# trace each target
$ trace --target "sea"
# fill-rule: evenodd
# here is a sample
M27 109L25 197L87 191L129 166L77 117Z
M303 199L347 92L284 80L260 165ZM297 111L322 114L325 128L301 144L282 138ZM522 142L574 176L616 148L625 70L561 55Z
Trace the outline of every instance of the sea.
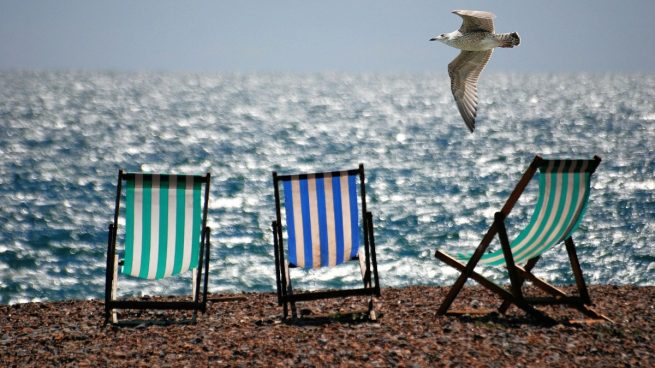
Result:
M574 237L585 278L592 284L655 285L655 74L484 73L479 84L479 106L476 131L471 135L458 113L446 73L208 73L57 71L1 71L0 80L0 304L77 299L104 299L108 227L113 218L118 170L212 175L208 215L212 241L209 271L209 292L270 292L276 289L271 223L275 216L272 174L340 170L365 165L368 209L372 211L381 287L452 284L458 273L435 258L434 251L472 252L535 155L551 158L603 158L593 177L589 208ZM362 283L356 265L346 265L327 270L297 271L293 276L301 287L311 289L348 287ZM120 278L120 295L186 294L190 289L189 277L155 282ZM556 284L574 283L565 249L560 244L544 254L534 273ZM537 192L537 180L532 181L507 220L510 239L528 222ZM504 269L481 268L479 272L504 283Z

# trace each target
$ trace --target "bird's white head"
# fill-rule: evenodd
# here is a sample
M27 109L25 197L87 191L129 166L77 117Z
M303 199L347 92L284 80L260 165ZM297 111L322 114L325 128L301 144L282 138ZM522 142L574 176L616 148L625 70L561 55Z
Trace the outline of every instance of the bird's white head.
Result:
M439 41L444 43L448 43L453 37L453 34L451 33L445 33L438 36L436 36L430 39L430 41Z

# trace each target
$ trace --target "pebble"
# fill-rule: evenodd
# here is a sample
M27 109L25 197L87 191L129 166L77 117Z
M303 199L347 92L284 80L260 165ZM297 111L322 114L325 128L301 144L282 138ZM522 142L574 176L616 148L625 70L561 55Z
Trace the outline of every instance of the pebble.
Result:
M575 326L566 325L567 320L583 318L576 310L557 307L542 307L545 311L563 324L545 328L528 318L519 309L511 307L507 315L452 317L434 315L448 289L441 287L416 286L384 289L377 305L378 322L368 321L365 314L366 302L364 298L335 299L298 303L302 317L299 321L281 320L282 308L277 306L275 293L243 293L244 300L210 302L207 314L199 314L196 325L177 322L189 319L190 312L125 313L120 317L132 320L146 319L133 327L105 326L102 300L31 303L8 306L0 304L0 367L29 366L191 366L283 366L292 364L306 366L349 366L361 364L368 366L552 366L609 367L630 365L655 366L655 310L652 306L655 295L655 287L612 286L592 285L590 291L596 310L608 316L630 316L628 323L617 317L616 322ZM473 305L488 308L498 305L499 299L479 287L466 286L456 301L459 307ZM153 319L164 318L166 323L154 324ZM216 294L210 297L230 297Z

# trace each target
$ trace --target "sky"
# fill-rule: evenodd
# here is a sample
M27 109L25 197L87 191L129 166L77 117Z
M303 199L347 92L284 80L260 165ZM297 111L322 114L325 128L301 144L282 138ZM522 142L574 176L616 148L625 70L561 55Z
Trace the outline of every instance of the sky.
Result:
M356 72L446 72L446 66L460 51L440 43L427 41L433 36L458 29L462 21L450 11L457 9L487 10L496 14L496 32L519 32L523 43L516 49L497 49L486 70L529 72L655 72L655 32L652 28L655 0L644 0L462 1L430 0L230 0L226 1L112 0L0 0L0 70L32 69L79 70L236 72L310 72L333 71Z

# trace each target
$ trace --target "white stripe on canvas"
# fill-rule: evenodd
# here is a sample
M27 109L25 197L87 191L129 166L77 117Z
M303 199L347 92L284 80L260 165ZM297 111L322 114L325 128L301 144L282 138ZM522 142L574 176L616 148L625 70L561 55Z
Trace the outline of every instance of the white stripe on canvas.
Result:
M192 249L193 221L194 195L193 188L193 176L186 176L185 197L185 212L184 235L184 245L182 267L179 273L185 272L190 268Z
M159 215L160 209L160 175L152 175L151 198L151 224L150 247L148 275L148 279L155 279L158 265L159 247L159 231L160 219Z
M342 206L343 222L344 252L343 256L345 261L349 261L352 247L352 233L350 211L350 206L349 183L348 176L345 172L340 176L341 188L341 196Z
M328 173L324 175L325 198L327 231L328 253L328 265L331 267L336 265L336 233L333 196L332 175Z
M312 268L320 268L321 264L320 234L319 227L318 202L316 184L316 177L313 175L309 175L307 180L308 186L308 194L310 215L312 250Z
M133 235L134 239L133 250L132 268L131 273L132 276L138 277L140 272L141 259L142 255L142 245L143 215L143 174L136 174L135 177L134 200L134 224Z

